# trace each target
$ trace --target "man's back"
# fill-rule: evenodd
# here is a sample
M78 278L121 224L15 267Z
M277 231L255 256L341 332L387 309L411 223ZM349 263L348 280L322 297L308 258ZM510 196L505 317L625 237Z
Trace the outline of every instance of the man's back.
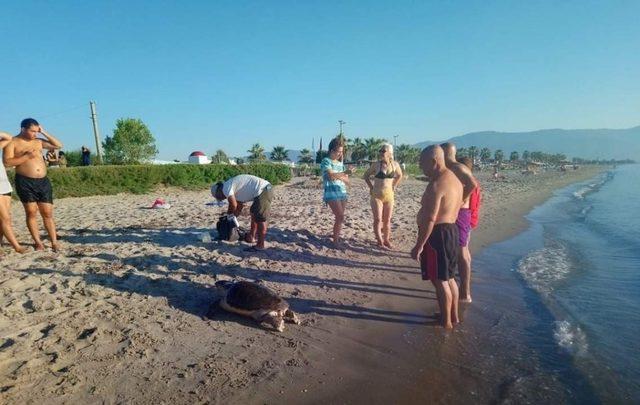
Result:
M452 171L447 169L436 179L433 182L433 191L439 200L439 208L436 217L435 223L455 223L462 203L463 185L457 177Z
M452 161L450 160L446 160L446 165L449 170L454 174L461 183L463 187L463 194L461 197L462 204L461 208L469 208L469 196L470 194L476 186L475 178L472 173L470 169L465 165L461 163ZM466 192L466 199L465 197Z
M270 186L269 182L256 176L245 174L241 174L227 180L223 185L223 192L226 197L233 196L238 202L249 202L261 194L266 187Z

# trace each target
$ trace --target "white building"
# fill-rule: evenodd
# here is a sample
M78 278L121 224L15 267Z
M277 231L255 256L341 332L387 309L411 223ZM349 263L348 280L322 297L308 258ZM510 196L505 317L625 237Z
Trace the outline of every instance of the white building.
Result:
M208 158L203 152L199 151L195 151L190 154L189 159L189 163L194 164L208 164L211 162Z

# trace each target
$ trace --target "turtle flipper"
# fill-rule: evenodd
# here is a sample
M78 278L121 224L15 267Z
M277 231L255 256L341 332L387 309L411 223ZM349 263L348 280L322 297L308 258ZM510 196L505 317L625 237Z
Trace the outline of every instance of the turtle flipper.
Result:
M264 322L269 324L275 329L280 332L284 332L284 320L282 315L277 311L270 311L263 315L259 322Z
M300 320L296 313L289 309L288 308L285 312L283 317L284 321L298 325L300 324Z

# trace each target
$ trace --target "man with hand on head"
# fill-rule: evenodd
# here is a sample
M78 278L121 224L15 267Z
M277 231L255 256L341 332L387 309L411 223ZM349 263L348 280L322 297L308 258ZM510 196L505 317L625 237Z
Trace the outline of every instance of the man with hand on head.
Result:
M442 148L436 144L423 149L420 158L420 167L425 175L429 178L429 183L422 198L421 207L417 215L418 235L416 243L411 252L412 257L420 262L422 277L431 281L435 285L441 317L442 326L450 330L459 321L458 310L458 287L454 277L458 267L459 248L458 243L458 229L456 222L463 194L463 188L461 183L452 171L446 167Z
M228 209L227 213L235 218L240 215L244 205L249 202L253 202L250 209L251 219L251 225L250 232L245 237L245 242L252 243L257 240L256 245L246 250L253 251L265 249L265 240L267 229L267 222L273 197L272 185L268 181L253 175L243 174L231 178L223 182L219 182L213 185L211 189L212 195L219 201L227 199L228 203Z
M38 212L40 213L51 242L51 246L54 251L58 251L60 247L58 243L53 214L53 200L51 183L47 177L47 168L42 153L43 149L53 150L62 148L62 143L49 133L33 118L26 118L21 123L21 130L4 149L3 161L5 166L15 166L15 185L16 191L25 209L27 226L34 241L36 250L43 250L44 246L40 237L37 219Z
M448 169L452 171L464 186L462 204L456 222L459 229L459 244L461 248L459 266L459 270L461 283L460 290L460 301L469 303L472 302L470 287L471 273L471 256L469 248L469 244L470 240L472 212L470 208L470 195L477 189L479 185L473 174L471 169L466 165L457 161L456 156L456 146L452 143L448 142L440 145L443 149L445 154L445 163Z

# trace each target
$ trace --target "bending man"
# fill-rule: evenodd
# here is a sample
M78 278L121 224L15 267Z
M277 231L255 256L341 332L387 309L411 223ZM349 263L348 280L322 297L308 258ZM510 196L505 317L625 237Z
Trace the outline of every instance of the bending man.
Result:
M267 229L267 221L273 197L272 185L267 181L256 176L246 174L242 174L231 178L223 182L219 182L213 185L211 191L212 195L219 201L226 199L228 200L228 214L236 216L239 216L245 203L253 202L250 209L251 217L251 226L250 233L246 235L245 241L253 244L257 236L257 243L253 248L249 248L253 250L265 248L265 240Z

